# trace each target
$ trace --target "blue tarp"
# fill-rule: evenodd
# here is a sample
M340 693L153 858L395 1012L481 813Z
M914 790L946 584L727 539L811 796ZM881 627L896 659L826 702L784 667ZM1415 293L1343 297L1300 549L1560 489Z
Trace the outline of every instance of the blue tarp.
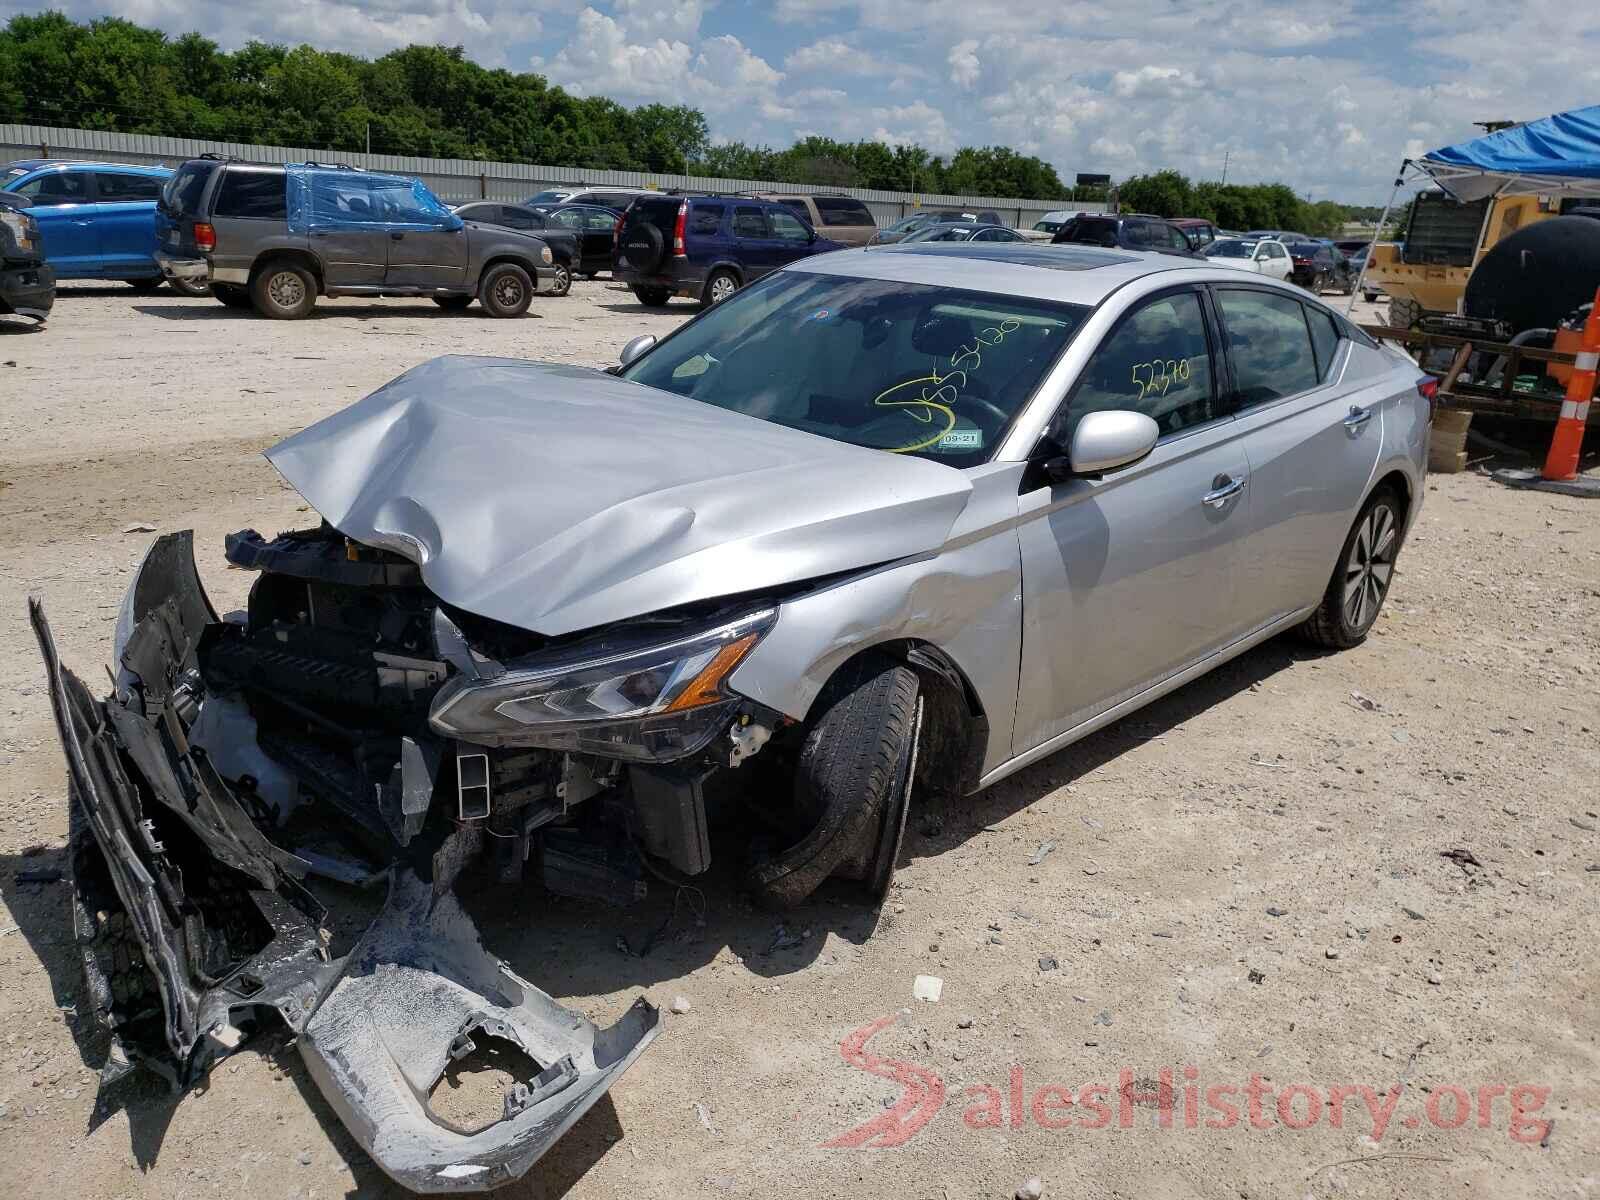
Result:
M1600 195L1600 105L1564 112L1428 153L1414 164L1463 202L1502 192L1565 195Z
M390 231L420 231L461 228L462 222L417 179L352 170L287 163L287 213L290 232L333 231L358 231L378 225Z

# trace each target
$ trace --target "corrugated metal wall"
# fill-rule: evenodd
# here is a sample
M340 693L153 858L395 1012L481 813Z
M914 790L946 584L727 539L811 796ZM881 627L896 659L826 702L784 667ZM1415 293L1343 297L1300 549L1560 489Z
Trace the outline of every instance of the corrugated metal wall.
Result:
M1043 213L1064 208L1096 212L1106 206L1094 203L1032 200L1003 197L918 194L859 188L834 188L753 180L734 180L645 172L592 170L568 167L339 152L27 125L0 124L0 162L32 157L89 158L123 162L163 162L171 165L204 153L229 154L260 161L278 162L334 160L374 170L421 178L440 198L453 202L482 198L516 202L549 185L571 183L652 188L700 188L729 191L829 192L851 195L864 201L883 225L921 208L993 209L1010 226L1030 227Z

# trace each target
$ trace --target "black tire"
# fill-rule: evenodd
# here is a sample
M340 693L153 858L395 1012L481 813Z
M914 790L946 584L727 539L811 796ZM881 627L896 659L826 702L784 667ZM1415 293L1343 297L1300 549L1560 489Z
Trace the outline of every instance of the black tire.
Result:
M731 296L741 286L737 273L725 268L711 272L703 286L700 302L702 308L709 308Z
M527 272L515 263L503 262L490 267L480 280L479 299L486 312L492 317L503 319L520 317L528 310L533 294L533 284Z
M660 286L633 285L631 289L641 304L652 307L660 307L666 305L673 294L669 288Z
M789 908L807 899L846 859L876 859L886 817L894 817L897 827L905 815L900 801L909 786L918 721L918 679L914 672L886 655L870 652L845 665L820 693L805 731L795 773L795 800L799 811L816 815L815 824L798 843L753 865L746 878L760 903L773 908ZM877 891L887 887L889 871L874 870L870 885Z
M1370 496L1347 535L1318 610L1301 625L1299 633L1314 644L1333 649L1349 649L1364 641L1381 611L1404 535L1401 500L1393 488L1381 487Z
M1363 300L1368 303L1375 303L1379 296L1379 292L1369 291L1363 291Z
M250 293L254 309L265 317L282 320L302 319L310 314L316 303L317 291L315 278L305 266L289 260L279 259L270 261L257 268L250 285Z
M211 294L211 285L207 281L199 280L173 279L168 281L173 290L184 296L193 297L202 297Z
M1388 323L1392 328L1409 329L1420 320L1425 310L1418 302L1408 299L1391 297L1389 308Z
M432 301L441 308L450 312L460 312L466 310L476 297L468 295L450 295L448 296L435 296Z
M666 254L666 238L662 231L647 220L640 218L628 225L624 230L618 250L619 255L628 266L643 274L653 273L659 268Z
M213 297L225 306L235 309L249 309L254 305L248 288L240 285L219 283L212 285L210 290Z
M136 292L143 295L151 294L158 290L165 281L161 276L147 278L129 279L123 281Z
M557 262L555 266L555 282L548 295L563 297L569 294L572 286L573 278L570 264Z

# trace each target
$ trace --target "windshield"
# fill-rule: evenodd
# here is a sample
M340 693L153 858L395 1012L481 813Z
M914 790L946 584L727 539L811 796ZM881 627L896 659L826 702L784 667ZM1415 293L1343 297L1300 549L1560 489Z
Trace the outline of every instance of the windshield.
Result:
M16 167L7 171L0 183L0 189L28 173L28 168Z
M1216 241L1205 247L1202 253L1208 257L1245 258L1251 257L1254 251L1256 243L1237 239L1224 239Z
M1320 243L1302 241L1293 243L1289 247L1291 253L1296 257L1315 257L1325 249Z
M1041 378L1069 342L1088 310L1081 306L971 292L940 286L785 271L767 277L714 307L621 372L623 378L768 421L859 446L914 455L960 467L986 462Z

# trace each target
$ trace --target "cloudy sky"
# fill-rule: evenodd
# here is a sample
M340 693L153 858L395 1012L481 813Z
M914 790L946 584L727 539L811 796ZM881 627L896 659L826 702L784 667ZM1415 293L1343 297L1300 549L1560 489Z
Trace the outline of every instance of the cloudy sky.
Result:
M1572 0L1378 0L1081 0L1069 4L992 0L769 0L279 0L219 5L198 0L56 0L74 18L114 14L177 33L196 28L230 49L253 37L375 55L411 42L460 44L482 64L542 72L568 89L627 102L688 102L706 111L714 137L783 145L802 134L917 142L941 152L963 144L1005 144L1051 161L1066 180L1080 170L1119 176L1171 166L1195 177L1217 177L1227 154L1231 181L1284 180L1314 197L1380 203L1399 158L1470 137L1474 120L1531 118L1600 100L1600 24L1581 21ZM0 16L41 7L0 0Z

